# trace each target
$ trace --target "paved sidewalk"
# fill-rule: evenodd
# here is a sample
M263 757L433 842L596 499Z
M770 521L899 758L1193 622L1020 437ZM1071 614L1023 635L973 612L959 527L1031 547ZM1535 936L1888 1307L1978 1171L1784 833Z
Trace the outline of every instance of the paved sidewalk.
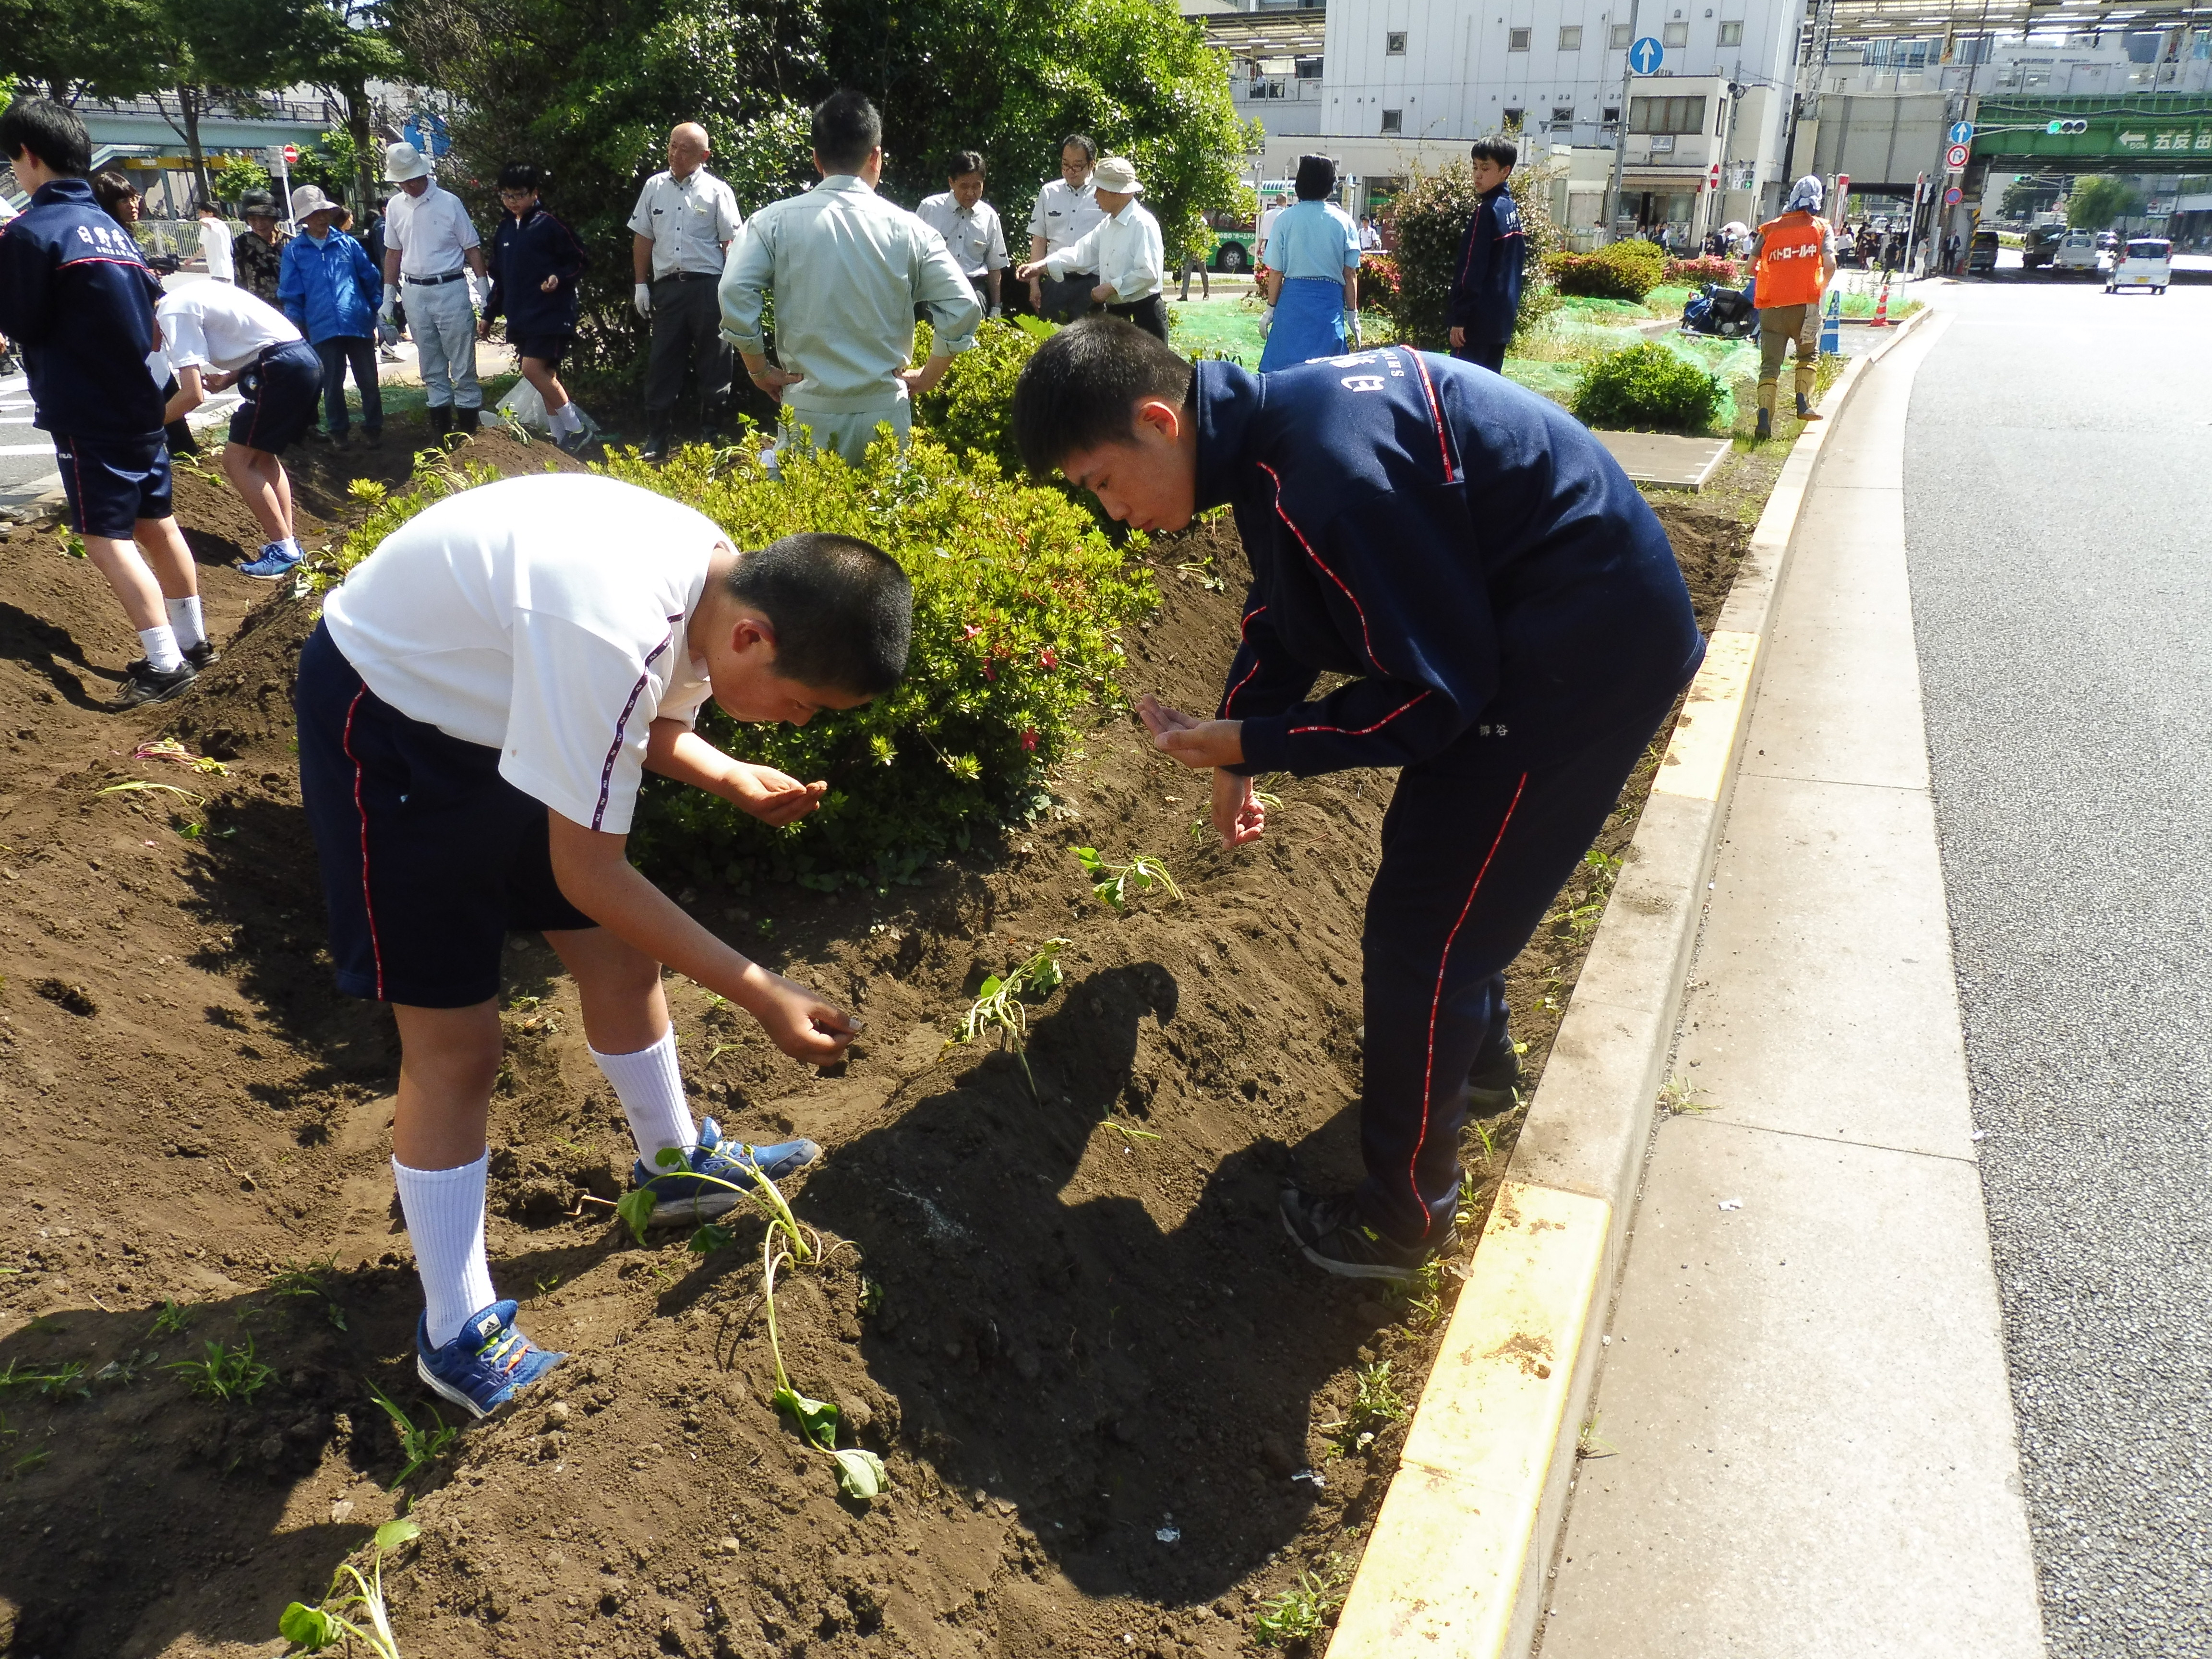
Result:
M1695 1109L1662 1123L1647 1169L1597 1398L1539 1648L1547 1659L2040 1659L2043 1642L1973 1133L1926 754L1904 541L1902 442L1912 377L1944 322L1937 318L1872 370L1830 439L1802 515L1685 1008L1675 1073L1695 1086Z

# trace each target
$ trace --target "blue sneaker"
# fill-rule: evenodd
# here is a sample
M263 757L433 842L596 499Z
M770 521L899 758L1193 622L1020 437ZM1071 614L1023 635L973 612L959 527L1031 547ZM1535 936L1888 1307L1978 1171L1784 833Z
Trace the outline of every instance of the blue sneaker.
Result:
M437 1349L428 1344L426 1317L417 1321L417 1375L433 1390L481 1419L510 1401L520 1389L534 1382L567 1357L564 1353L538 1349L514 1328L517 1303L502 1299L471 1315L453 1341Z
M271 580L279 579L289 574L302 562L302 555L285 550L279 544L266 544L255 560L237 566L240 574L257 580Z
M805 1167L821 1156L818 1145L805 1138L758 1147L724 1139L714 1120L702 1122L699 1144L690 1155L689 1169L653 1171L641 1159L633 1166L633 1187L652 1189L657 1200L647 1224L658 1225L714 1219L745 1201L746 1193L755 1189L751 1171L756 1166L773 1182Z

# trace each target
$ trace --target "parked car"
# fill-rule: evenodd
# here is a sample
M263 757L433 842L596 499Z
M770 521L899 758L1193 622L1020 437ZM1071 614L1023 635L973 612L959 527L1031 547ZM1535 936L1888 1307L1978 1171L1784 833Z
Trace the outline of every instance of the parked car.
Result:
M2082 272L2095 273L2099 268L2099 254L2095 233L2085 230L2075 230L2066 233L2056 249L2052 262L2055 270L2061 272Z
M2100 252L2112 252L2118 249L2121 240L2116 233L2107 230L2098 234L2095 245Z
M2024 234L2022 246L2023 267L2029 271L2047 267L2052 264L2057 250L2066 234L2063 226L2044 225L2033 227Z
M1975 231L1966 259L1966 275L1993 274L1997 265L2000 244L1999 234L1994 229Z
M2106 292L2116 293L2124 287L2144 287L2162 296L2166 293L2171 279L2171 243L2165 239L2137 238L2128 240L2107 277Z

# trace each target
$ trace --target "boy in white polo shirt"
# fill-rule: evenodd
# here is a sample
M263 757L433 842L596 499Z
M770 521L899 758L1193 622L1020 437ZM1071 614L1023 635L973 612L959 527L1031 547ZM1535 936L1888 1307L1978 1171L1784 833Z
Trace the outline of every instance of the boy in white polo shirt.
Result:
M692 730L708 696L738 720L803 724L819 710L865 704L902 678L910 629L910 586L896 563L864 541L800 534L743 553L704 515L647 491L601 477L541 474L483 486L440 501L387 538L330 598L301 657L297 692L302 793L319 853L340 988L393 1004L403 1047L393 1133L395 1179L428 1304L418 1333L418 1372L432 1389L482 1417L558 1362L514 1328L515 1304L493 1292L484 1246L485 1122L502 1049L496 1001L506 932L539 928L577 981L587 1044L623 1104L639 1152L633 1179L656 1194L656 1220L705 1218L734 1206L754 1168L776 1179L818 1156L811 1140L745 1147L691 1120L660 983L663 963L747 1009L785 1053L815 1064L835 1060L857 1033L858 1023L805 988L753 963L694 921L628 863L624 843L646 770L709 790L772 825L811 812L827 788L731 758Z

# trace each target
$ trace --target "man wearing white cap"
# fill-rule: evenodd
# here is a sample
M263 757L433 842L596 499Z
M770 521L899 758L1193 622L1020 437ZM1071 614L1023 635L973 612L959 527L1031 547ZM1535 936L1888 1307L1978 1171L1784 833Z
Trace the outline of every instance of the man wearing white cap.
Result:
M415 337L433 434L476 429L483 398L474 362L477 330L472 288L489 283L477 234L462 203L432 180L430 165L412 144L397 142L386 147L385 177L399 187L386 203L384 297L379 317L388 325L404 283L408 319Z
M289 204L302 233L288 241L281 258L278 304L314 348L322 368L325 434L339 447L347 444L350 423L345 393L345 377L349 368L361 398L366 443L372 449L380 447L383 419L374 339L380 276L362 243L335 228L343 209L312 183L294 189Z
M1138 201L1145 188L1132 163L1125 158L1108 155L1098 161L1091 175L1096 200L1107 217L1072 246L1022 266L1015 275L1024 283L1043 273L1062 281L1072 270L1096 270L1098 279L1091 294L1110 314L1123 318L1166 342L1168 329L1164 293L1164 262L1163 236L1157 220Z

